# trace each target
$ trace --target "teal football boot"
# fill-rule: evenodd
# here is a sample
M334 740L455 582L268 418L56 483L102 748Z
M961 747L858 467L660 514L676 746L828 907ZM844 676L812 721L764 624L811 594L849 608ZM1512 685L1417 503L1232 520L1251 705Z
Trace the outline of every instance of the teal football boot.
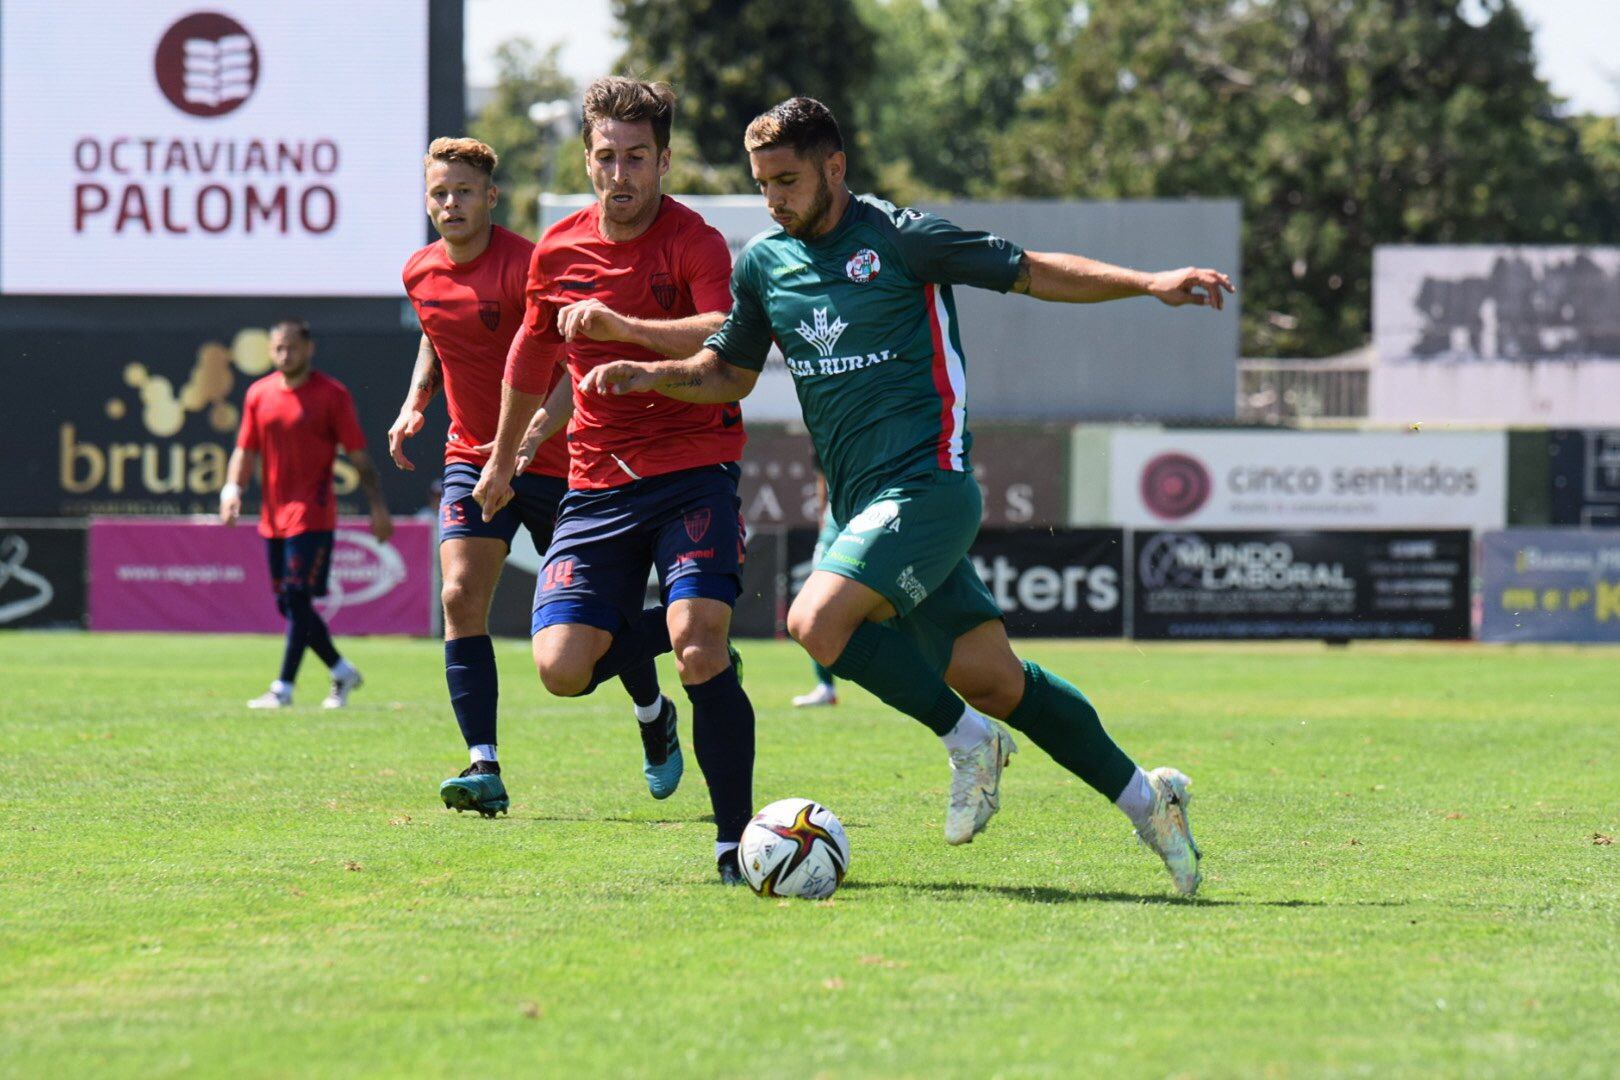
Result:
M664 695L660 716L651 722L638 724L644 748L644 760L643 773L652 797L659 800L669 798L676 790L684 772L684 761L678 738L677 713L674 703Z
M487 818L494 818L499 813L508 812L509 798L501 778L498 763L481 761L473 764L456 778L448 779L441 784L439 792L446 808L455 809L458 813L469 810L474 811Z

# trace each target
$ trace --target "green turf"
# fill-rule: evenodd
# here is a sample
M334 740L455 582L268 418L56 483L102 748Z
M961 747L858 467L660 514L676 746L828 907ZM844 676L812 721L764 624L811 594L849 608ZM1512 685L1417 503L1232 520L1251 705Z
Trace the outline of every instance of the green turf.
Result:
M948 767L934 737L850 688L838 709L796 714L785 700L808 687L808 661L788 644L747 645L747 685L760 712L756 801L813 796L841 815L854 848L850 879L831 903L764 901L714 882L706 795L694 762L678 795L661 804L646 796L628 703L616 686L576 703L545 698L518 643L502 644L503 754L513 813L494 822L442 810L435 787L465 760L445 699L437 643L378 639L349 643L369 682L346 713L322 712L319 665L308 662L295 711L249 714L241 703L264 688L278 649L270 639L0 635L0 1075L642 1076L1096 1076L1615 1076L1620 1057L1620 849L1594 840L1620 834L1620 653L1599 649L1028 644L1027 652L1089 691L1122 744L1146 764L1175 764L1194 777L1193 823L1207 857L1203 897L1183 904L1116 811L1029 746L1013 761L1000 814L976 844L953 850L940 839Z

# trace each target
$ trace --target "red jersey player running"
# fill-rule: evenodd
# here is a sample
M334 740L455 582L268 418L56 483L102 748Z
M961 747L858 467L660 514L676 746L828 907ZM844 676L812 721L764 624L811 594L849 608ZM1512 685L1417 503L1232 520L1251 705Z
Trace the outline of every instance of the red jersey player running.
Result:
M267 540L270 576L278 608L288 622L282 666L268 692L248 702L250 708L288 707L305 648L312 648L331 671L331 689L322 706L339 709L362 682L361 674L338 653L323 619L313 606L313 599L326 595L336 518L332 473L337 449L341 444L358 473L371 508L371 533L385 542L394 530L350 395L342 383L312 368L314 345L307 322L287 318L270 329L270 355L276 371L254 382L247 391L237 445L229 461L220 499L220 521L231 525L240 514L243 490L255 470L257 458L263 456L263 498L258 532Z
M537 589L532 630L535 663L548 690L563 697L586 693L615 670L673 646L681 680L693 707L694 747L708 783L717 827L716 858L721 880L741 881L734 852L752 809L754 711L740 684L728 640L731 609L739 593L744 541L736 483L745 436L736 404L693 405L654 394L572 397L569 486ZM669 166L674 97L667 86L607 77L586 89L582 130L596 203L554 225L539 242L529 272L527 317L510 356L497 444L475 492L487 515L497 513L514 497L509 479L530 419L529 443L550 433L569 409L560 397L535 413L563 357L574 381L599 364L627 357L650 359L686 355L722 324L730 307L729 254L722 236L695 213L661 193L661 179ZM667 609L642 610L643 593L651 568L657 568ZM676 742L672 714L667 738Z
M472 138L433 140L424 159L427 214L442 238L414 253L403 270L404 286L424 328L411 386L389 435L390 453L399 468L412 470L402 443L422 428L423 411L442 384L451 421L445 451L440 541L446 679L453 708L472 762L460 776L442 782L439 793L447 807L493 816L510 806L497 757L498 673L487 622L492 598L513 538L520 526L528 530L538 551L546 551L560 500L566 488L567 448L560 440L528 453L514 480L515 496L499 513L485 517L471 497L496 431L507 354L524 316L526 280L533 243L490 222L499 194L493 179L498 157L489 146ZM669 722L674 706L661 696L651 658L621 673L645 732L662 731L657 720ZM670 760L659 737L660 775L648 778L656 798L668 796L680 777L679 752ZM551 367L544 345L536 340L525 347L535 363Z

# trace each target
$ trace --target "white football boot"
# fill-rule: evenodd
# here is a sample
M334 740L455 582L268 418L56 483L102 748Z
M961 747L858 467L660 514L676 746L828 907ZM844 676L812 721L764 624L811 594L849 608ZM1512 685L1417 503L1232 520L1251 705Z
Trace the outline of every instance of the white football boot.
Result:
M831 706L838 704L838 697L834 686L824 683L818 683L815 689L805 694L796 696L792 700L792 705L797 708Z
M292 696L290 691L280 691L274 687L263 694L250 700L246 704L249 709L278 709L290 707L292 703Z
M358 670L351 667L346 675L333 674L330 691L321 704L324 709L336 709L346 707L350 692L363 686L363 678Z
M1201 854L1191 834L1187 814L1191 799L1189 778L1174 768L1160 767L1145 774L1154 794L1154 803L1144 827L1136 829L1140 842L1154 851L1163 861L1173 880L1176 890L1184 896L1194 896L1201 882L1199 867Z
M1002 771L1017 748L1010 734L996 721L985 718L991 732L984 740L965 750L951 751L949 756L953 773L950 796L945 822L945 838L950 845L969 843L986 825L999 808L999 784Z

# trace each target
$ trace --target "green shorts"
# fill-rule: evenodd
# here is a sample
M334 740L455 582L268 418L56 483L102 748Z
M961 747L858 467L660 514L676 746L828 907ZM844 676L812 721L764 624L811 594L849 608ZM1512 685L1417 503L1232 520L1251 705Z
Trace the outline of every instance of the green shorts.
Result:
M855 580L883 596L898 613L890 624L916 643L933 667L944 672L956 638L984 623L1003 615L966 554L977 535L982 514L982 499L976 482L970 474L938 470L909 478L881 491L853 513L846 527L828 517L818 543L819 556L815 568Z

